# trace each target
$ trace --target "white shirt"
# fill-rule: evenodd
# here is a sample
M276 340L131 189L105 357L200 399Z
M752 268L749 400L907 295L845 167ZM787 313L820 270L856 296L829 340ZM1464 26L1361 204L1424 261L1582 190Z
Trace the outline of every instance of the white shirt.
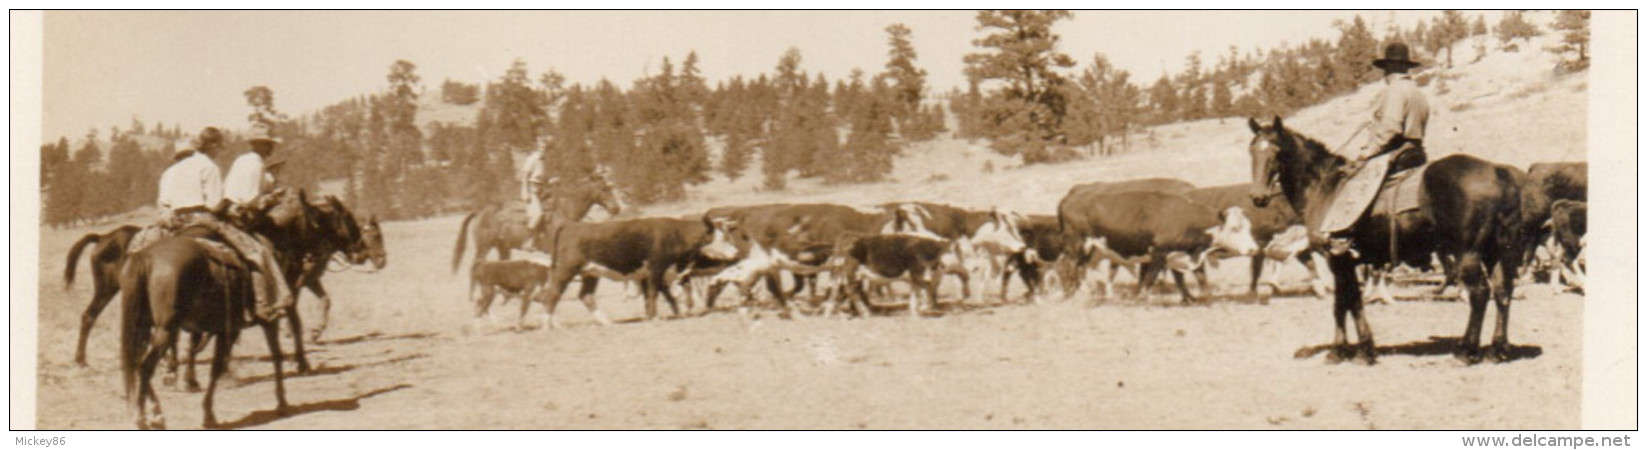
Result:
M161 176L158 203L163 208L174 210L192 207L214 207L223 199L223 183L219 168L210 158L200 153L196 153L170 166Z
M241 205L248 204L263 192L262 187L265 166L263 158L255 152L247 152L236 158L223 182L223 196L235 203Z
M541 186L536 185L542 183L545 170L543 159L543 150L537 150L530 154L524 162L519 174L519 178L521 185L521 196L523 200L530 200Z

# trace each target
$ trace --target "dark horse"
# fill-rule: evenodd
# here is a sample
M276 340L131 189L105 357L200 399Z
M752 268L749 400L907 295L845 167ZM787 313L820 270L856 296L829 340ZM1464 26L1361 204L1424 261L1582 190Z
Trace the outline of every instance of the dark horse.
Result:
M381 230L374 217L362 225L336 197L327 196L319 204L307 202L306 192L288 190L265 213L270 219L256 221L255 228L268 233L278 249L285 272L296 296L300 287L315 293L323 304L321 324L310 336L316 340L327 321L330 299L321 283L321 277L336 254L341 251L347 264L363 264L369 261L378 269L387 264ZM65 270L65 286L72 285L77 261L86 245L97 244L91 258L95 294L82 316L75 356L75 363L84 367L86 342L97 318L120 290L118 278L122 261L127 254L130 241L140 228L127 225L103 234L87 234L71 248ZM294 330L302 330L295 306L289 312ZM299 371L308 371L306 358L298 351ZM302 341L296 343L301 350Z
M1494 338L1485 355L1501 362L1511 358L1507 331L1514 280L1520 262L1520 191L1511 168L1466 155L1451 155L1422 168L1419 209L1392 217L1375 210L1349 230L1353 251L1327 257L1336 285L1334 316L1337 325L1331 360L1359 356L1371 364L1376 358L1372 330L1362 312L1362 295L1355 269L1360 264L1380 266L1404 263L1414 267L1429 267L1432 252L1455 261L1462 282L1468 289L1471 309L1466 331L1454 355L1470 364L1481 361L1480 336L1489 298L1496 302L1498 313ZM1252 200L1261 207L1273 198L1282 195L1304 218L1321 217L1337 187L1349 177L1342 170L1347 160L1328 151L1323 144L1285 128L1279 116L1268 126L1249 119L1249 126L1255 135L1248 148L1252 159ZM1349 346L1344 322L1347 314L1355 317L1359 348ZM1393 227L1399 247L1392 256L1391 231ZM1325 244L1315 239L1318 248Z
M528 228L525 214L505 210L497 205L492 205L466 215L460 228L452 259L452 269L454 273L458 270L464 252L471 220L475 222L472 238L475 242L475 260L483 259L489 250L496 249L500 260L509 260L513 249L521 248L532 233ZM550 223L564 220L581 221L597 204L613 215L619 214L622 208L612 187L603 183L576 183L576 185L551 193L549 201L549 210L545 212L542 226L547 227Z
M122 340L122 365L125 394L139 429L164 429L165 423L151 380L161 358L175 347L180 331L217 336L209 383L203 402L205 428L216 428L217 422L213 409L213 400L218 379L226 370L235 343L241 330L254 325L262 328L272 357L278 413L287 409L277 322L260 320L247 324L244 311L252 307L251 274L238 258L218 256L195 238L211 237L214 233L204 228L191 227L130 254L120 276L123 301ZM152 419L144 405L152 400Z

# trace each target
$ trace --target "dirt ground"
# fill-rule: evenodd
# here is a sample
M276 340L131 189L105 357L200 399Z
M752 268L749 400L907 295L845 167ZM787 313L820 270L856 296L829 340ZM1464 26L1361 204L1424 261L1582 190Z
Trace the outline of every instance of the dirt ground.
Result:
M261 334L249 329L237 347L234 379L219 391L217 413L231 427L259 429L763 429L975 429L1293 429L1574 428L1580 426L1582 296L1526 285L1513 308L1510 337L1528 357L1510 363L1464 366L1446 353L1465 323L1467 306L1459 302L1406 301L1368 307L1383 357L1376 366L1326 363L1321 356L1295 360L1294 351L1331 340L1330 303L1307 296L1279 297L1268 306L1222 300L1203 306L1176 306L1176 295L1159 294L1151 304L1101 304L1093 308L1080 301L1004 305L979 298L940 317L912 319L898 314L851 320L808 318L786 321L766 311L747 321L729 310L691 319L620 323L642 316L640 301L626 300L617 284L604 284L598 301L620 324L602 328L575 302L561 304L563 330L472 329L464 272L451 276L448 258L457 220L386 224L390 266L379 273L338 272L325 279L335 299L331 327L322 344L310 348L315 371L286 379L291 411L275 416L271 368ZM64 292L60 279L65 250L82 231L46 230L42 244L38 426L45 429L128 429L117 365L118 307L105 312L91 336L88 370L71 364L77 322L91 292L86 278ZM159 391L170 427L188 429L200 426L200 395L162 386ZM1215 278L1228 286L1242 276L1227 263ZM1286 278L1299 286L1304 269L1294 265ZM313 324L314 302L303 305Z

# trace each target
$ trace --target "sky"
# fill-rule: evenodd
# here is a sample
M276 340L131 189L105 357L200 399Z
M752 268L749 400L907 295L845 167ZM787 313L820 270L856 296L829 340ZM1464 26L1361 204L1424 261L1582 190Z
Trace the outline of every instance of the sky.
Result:
M664 56L678 64L690 50L699 53L701 71L710 81L772 72L782 52L793 46L801 51L803 70L839 80L855 68L878 73L886 61L886 26L900 22L912 29L920 67L928 71L933 93L964 85L962 58L979 36L973 11L925 11L821 12L814 11L472 12L252 11L230 12L51 12L44 14L43 136L79 138L95 127L103 137L112 125L127 129L134 116L147 123L181 124L187 132L209 125L241 128L250 112L242 92L259 84L274 90L276 109L290 113L308 112L349 97L385 89L389 65L399 58L413 62L432 96L445 78L472 83L496 79L517 58L525 61L534 78L551 67L573 82L592 83L604 78L626 87L635 79L657 71ZM1391 21L1406 27L1435 13L1407 11L1221 12L1189 11L1150 12L1076 11L1074 19L1055 24L1060 49L1084 67L1100 52L1140 83L1180 69L1189 53L1200 52L1208 65L1234 46L1245 52L1337 34L1332 21L1362 15L1378 34Z

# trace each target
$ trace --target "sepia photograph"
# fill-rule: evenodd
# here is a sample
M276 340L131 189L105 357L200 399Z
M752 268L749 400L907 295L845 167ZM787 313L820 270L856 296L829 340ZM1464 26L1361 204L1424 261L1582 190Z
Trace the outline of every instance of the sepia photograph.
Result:
M1635 11L1566 10L1092 11L13 11L11 430L1544 430L1552 440L1586 429L1637 430ZM1597 160L1597 209L1589 210L1591 159Z

